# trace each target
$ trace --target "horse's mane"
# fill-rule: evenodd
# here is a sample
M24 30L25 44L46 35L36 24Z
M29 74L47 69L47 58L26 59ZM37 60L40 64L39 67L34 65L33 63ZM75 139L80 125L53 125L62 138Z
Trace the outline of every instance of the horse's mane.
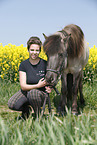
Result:
M84 34L80 27L76 25L72 24L69 25L66 26L66 28L65 26L63 30L68 34L71 34L71 36L68 42L68 49L67 50L68 56L72 57L70 58L76 57L80 57L81 53L82 54L84 47L84 42L83 44L84 40Z
M76 25L72 24L71 24L69 25L68 25L65 27L64 28L62 31L58 31L60 32L64 31L68 34L67 35L71 34L69 39L67 43L67 50L68 56L72 58L76 57L80 57L80 56L83 51L83 45L84 35L80 27ZM44 49L44 51L45 51L47 55L53 55L60 52L61 49L62 51L62 44L61 46L62 42L61 44L62 41L61 40L62 38L59 33L59 35L53 34L55 35L52 35L48 37L47 38L44 43L43 45Z

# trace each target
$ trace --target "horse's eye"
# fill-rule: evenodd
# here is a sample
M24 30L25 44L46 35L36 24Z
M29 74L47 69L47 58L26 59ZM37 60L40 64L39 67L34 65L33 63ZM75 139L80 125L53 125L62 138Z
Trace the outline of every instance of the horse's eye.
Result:
M59 57L63 57L63 54L61 53L59 53Z

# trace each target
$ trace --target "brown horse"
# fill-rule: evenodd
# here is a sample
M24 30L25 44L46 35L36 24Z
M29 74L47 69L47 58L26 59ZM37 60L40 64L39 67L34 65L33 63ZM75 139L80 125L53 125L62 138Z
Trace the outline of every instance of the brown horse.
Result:
M71 99L72 97L72 113L74 114L78 114L77 105L77 99L78 89L80 93L80 100L82 104L84 101L82 90L82 73L83 69L87 63L88 61L89 55L89 51L88 46L85 40L83 31L81 29L79 26L72 24L65 26L63 30L59 31L52 35L48 37L46 37L46 39L43 45L44 50L46 53L48 57L47 71L46 76L46 81L47 81L49 85L55 86L60 75L61 75L61 85L62 83L61 90L61 112L63 112L67 103L68 98Z

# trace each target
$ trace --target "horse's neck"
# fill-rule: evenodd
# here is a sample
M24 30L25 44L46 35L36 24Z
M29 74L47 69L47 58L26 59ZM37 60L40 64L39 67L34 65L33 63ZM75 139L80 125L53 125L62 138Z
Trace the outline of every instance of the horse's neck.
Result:
M84 68L88 61L89 55L89 48L87 43L84 39L84 45L83 49L84 47L82 54L79 58L75 57L77 58L72 58L68 57L67 62L67 68L66 68L63 70L67 73L75 73L80 71Z

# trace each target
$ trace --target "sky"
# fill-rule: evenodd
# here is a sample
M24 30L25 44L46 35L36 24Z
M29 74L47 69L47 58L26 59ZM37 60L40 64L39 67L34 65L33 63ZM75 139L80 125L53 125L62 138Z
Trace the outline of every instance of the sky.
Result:
M97 1L95 0L0 0L0 41L3 45L4 46L9 44L10 43L14 45L18 46L22 44L25 46L27 46L26 44L28 40L31 36L38 36L41 40L43 43L45 39L42 34L43 33L44 33L48 36L55 33L56 32L62 30L66 25L71 24L75 24L79 26L80 26L84 33L86 41L88 42L90 47L93 47L93 45L97 45Z

